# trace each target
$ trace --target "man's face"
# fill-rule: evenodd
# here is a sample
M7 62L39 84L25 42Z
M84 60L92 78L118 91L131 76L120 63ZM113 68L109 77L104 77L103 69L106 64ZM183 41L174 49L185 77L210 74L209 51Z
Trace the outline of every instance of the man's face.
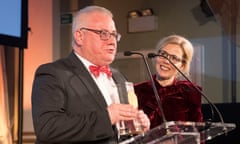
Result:
M117 50L117 41L116 39L112 34L109 39L105 39L105 40L101 38L99 33L93 32L92 30L103 30L107 31L111 33L116 33L115 23L114 22L111 17L107 15L99 13L93 13L87 17L88 23L86 27L83 27L87 29L83 29L77 32L81 33L81 46L79 49L81 57L82 56L94 64L102 66L103 65L109 65L114 60ZM90 29L92 29L91 30L87 30Z

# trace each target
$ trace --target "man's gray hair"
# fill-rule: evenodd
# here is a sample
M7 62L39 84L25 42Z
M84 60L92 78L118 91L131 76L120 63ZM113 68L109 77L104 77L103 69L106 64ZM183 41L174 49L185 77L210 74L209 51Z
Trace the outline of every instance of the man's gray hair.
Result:
M107 15L108 15L113 18L113 15L111 11L103 7L99 6L92 5L94 6L88 6L84 8L79 10L74 16L72 24L72 46L74 46L74 34L76 30L82 28L80 27L84 27L88 22L84 19L86 19L87 14L99 12L97 13L103 13Z

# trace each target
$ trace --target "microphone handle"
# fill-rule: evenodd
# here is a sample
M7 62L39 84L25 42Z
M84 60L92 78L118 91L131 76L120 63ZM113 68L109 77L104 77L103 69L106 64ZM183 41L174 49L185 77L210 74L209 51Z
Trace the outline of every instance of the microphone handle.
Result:
M151 72L148 64L145 57L142 53L136 52L134 52L126 51L125 54L127 56L134 54L140 55L142 57L147 70L147 73L151 81L154 94L155 97L157 101L158 106L162 114L162 118L164 125L167 121L162 107L162 104L159 96L157 90L155 83L152 77L152 73Z
M152 86L154 93L155 97L156 97L159 108L162 114L163 123L166 123L167 122L164 111L162 107L161 100L158 94L156 86L154 81L152 77L152 73L151 72L148 64L144 55L142 55L143 59L147 69L150 80L151 80Z

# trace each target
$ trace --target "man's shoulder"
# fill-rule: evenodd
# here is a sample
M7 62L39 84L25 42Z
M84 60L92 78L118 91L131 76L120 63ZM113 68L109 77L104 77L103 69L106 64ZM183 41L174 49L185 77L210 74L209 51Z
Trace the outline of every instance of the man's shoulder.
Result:
M37 67L41 69L44 68L58 68L71 67L73 65L71 61L72 61L73 54L70 54L68 57L60 58L54 61L50 62L44 63L38 66L40 67Z

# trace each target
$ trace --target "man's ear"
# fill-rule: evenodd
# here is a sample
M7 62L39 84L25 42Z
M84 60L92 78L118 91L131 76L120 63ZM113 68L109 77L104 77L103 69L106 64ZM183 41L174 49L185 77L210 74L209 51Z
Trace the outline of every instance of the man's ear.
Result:
M83 36L83 33L80 31L75 31L73 36L74 36L75 43L76 42L79 46L82 42Z

